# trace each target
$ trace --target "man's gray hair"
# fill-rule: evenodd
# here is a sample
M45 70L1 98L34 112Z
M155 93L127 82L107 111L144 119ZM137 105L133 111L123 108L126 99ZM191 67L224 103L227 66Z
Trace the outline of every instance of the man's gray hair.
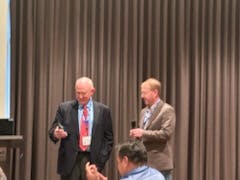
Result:
M91 79L88 77L81 77L77 79L75 84L76 84L81 81L82 82L87 82L90 86L94 88L94 85L92 79Z

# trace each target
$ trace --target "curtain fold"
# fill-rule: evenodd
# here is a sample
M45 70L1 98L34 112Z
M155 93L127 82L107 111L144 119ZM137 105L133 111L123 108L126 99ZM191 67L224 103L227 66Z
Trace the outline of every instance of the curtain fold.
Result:
M92 78L96 88L95 99L108 105L112 112L115 144L127 140L132 121L138 121L139 113L143 105L140 96L140 83L148 77L155 77L162 82L161 98L175 107L177 117L175 139L175 160L174 179L179 180L226 180L236 180L240 178L240 142L239 138L240 88L240 2L236 0L88 0L73 0L69 1L61 0L11 0L12 38L12 65L11 114L16 122L16 132L23 135L24 139L23 147L15 153L12 164L14 180L21 177L25 180L60 179L56 172L58 145L51 142L48 137L48 130L56 112L59 103L74 98L74 84L76 79L81 76L88 76ZM119 178L115 161L115 154L114 150L104 172L110 179L116 180Z

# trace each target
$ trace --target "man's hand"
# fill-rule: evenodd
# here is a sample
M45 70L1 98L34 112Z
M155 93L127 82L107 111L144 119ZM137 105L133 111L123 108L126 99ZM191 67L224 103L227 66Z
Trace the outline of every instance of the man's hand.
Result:
M88 180L107 180L107 177L103 176L102 174L98 172L97 168L93 163L91 166L89 162L87 162L85 166L86 173L87 179Z
M137 138L142 138L143 134L143 129L139 128L135 129L131 129L129 135L130 137Z
M58 139L63 139L67 137L68 135L66 131L65 131L61 128L60 128L57 126L54 131L54 137Z

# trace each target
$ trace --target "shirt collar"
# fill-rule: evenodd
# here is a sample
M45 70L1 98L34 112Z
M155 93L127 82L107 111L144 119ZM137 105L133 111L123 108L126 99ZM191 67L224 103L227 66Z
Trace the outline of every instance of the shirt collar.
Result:
M148 166L144 165L139 167L138 167L132 170L120 178L122 179L127 178L129 176L140 173L141 172L148 168Z
M87 109L90 109L92 105L93 101L91 97L86 105ZM79 104L79 109L82 109L83 107L83 105Z
M148 108L152 113L160 101L160 98L158 98L156 102L149 108Z

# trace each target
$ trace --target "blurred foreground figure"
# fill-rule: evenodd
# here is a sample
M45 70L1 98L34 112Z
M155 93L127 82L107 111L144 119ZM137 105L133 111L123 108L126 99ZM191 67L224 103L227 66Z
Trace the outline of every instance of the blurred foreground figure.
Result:
M162 174L158 171L157 170L150 167L146 166L147 162L147 152L144 146L141 141L130 141L118 145L116 150L118 151L116 152L117 156L116 159L118 171L121 177L120 179L123 180L164 180L164 178ZM87 176L88 180L106 180L107 178L98 173L97 168L93 165L89 165L89 162L86 166Z

